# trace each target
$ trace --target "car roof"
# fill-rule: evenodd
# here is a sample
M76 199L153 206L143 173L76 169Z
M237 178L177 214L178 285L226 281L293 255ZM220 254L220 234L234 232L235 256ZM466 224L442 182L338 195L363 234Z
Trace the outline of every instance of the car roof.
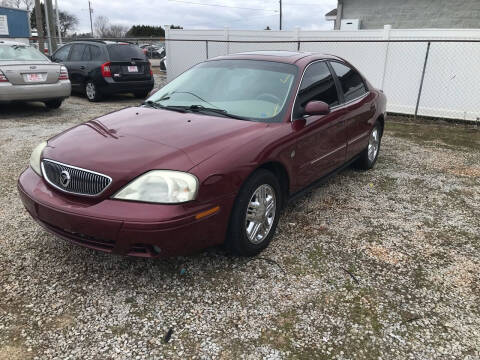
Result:
M333 55L319 53L305 52L288 51L278 50L266 50L264 51L259 51L245 52L216 57L210 60L228 59L235 60L259 60L279 62L293 64L302 59L308 60L329 59L341 59Z
M109 45L114 44L129 44L136 45L128 41L111 41L107 40L87 39L81 40L75 40L68 43L68 44L83 43L97 43Z

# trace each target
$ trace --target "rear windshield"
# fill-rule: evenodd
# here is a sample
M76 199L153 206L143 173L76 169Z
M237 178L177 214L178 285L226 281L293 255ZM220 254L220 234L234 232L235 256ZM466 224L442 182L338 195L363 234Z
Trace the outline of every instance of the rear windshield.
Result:
M48 60L45 56L40 53L40 51L33 47L25 45L0 45L0 60L9 61L46 61Z
M114 44L112 45L108 45L108 50L110 58L110 61L130 61L133 59L137 59L146 60L146 57L142 50L137 46L132 44Z

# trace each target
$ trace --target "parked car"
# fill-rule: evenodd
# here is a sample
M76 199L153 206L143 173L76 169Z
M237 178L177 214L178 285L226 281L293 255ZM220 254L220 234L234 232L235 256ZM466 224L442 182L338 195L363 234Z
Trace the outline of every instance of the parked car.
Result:
M148 257L184 254L213 245L224 243L235 254L252 256L263 250L271 242L282 209L287 202L350 164L362 169L371 169L377 160L386 116L386 96L376 89L350 64L338 57L294 52L256 52L220 57L196 65L150 96L143 106L127 108L77 126L39 145L32 153L29 166L19 178L18 187L22 201L31 216L52 233L80 245L108 252Z
M52 62L35 48L20 42L0 40L0 103L6 103L14 101L43 101L48 108L59 108L65 98L69 97L71 92L71 85L66 67Z
M160 59L165 57L165 49L163 46L159 46L150 44L142 44L138 46L144 51L148 58Z
M84 93L90 101L100 101L103 95L122 93L132 93L138 98L145 98L154 86L154 79L150 64L146 56L138 46L125 42L97 41L87 40L89 41L76 41L65 45L58 49L52 56L52 60L64 64L68 69L72 85L72 91Z

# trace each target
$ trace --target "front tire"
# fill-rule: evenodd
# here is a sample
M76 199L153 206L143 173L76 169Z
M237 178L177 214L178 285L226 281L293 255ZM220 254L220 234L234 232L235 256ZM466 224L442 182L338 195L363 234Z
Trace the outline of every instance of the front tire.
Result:
M63 99L55 99L53 100L45 101L45 106L49 109L57 109L62 105Z
M100 101L102 97L100 92L97 86L91 81L87 81L85 84L85 92L87 99L91 102L95 102Z
M380 149L382 135L383 131L382 126L377 120L370 134L368 146L360 154L358 160L354 163L354 167L360 170L368 170L374 167L377 160Z
M232 210L226 242L226 246L229 251L236 255L243 256L253 256L258 254L268 246L275 232L278 223L282 202L282 196L279 183L274 174L269 171L263 169L259 169L244 183L238 195Z
M148 95L150 91L138 91L140 92L135 92L133 93L136 98L141 99L145 99Z

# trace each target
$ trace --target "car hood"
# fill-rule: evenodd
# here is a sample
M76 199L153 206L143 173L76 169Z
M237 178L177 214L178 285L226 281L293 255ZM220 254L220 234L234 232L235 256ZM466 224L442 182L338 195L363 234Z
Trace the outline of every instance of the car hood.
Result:
M155 109L144 107L130 107L101 117L70 129L49 140L48 144L43 153L43 158L54 160L67 164L91 170L108 175L115 180L123 182L151 169L168 169L187 171L228 146L238 142L239 146L262 134L258 130L266 127L266 124L222 117Z

